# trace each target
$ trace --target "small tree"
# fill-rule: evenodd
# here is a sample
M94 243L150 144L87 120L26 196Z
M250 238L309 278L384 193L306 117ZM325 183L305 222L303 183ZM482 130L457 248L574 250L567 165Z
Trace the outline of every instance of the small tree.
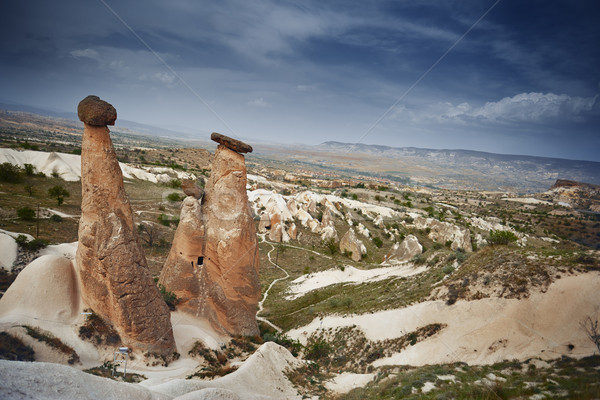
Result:
M0 181L11 183L18 183L22 181L21 169L17 166L7 162L0 164Z
M488 242L492 245L507 245L510 243L515 242L519 239L513 232L509 231L500 230L496 231L491 229L489 236Z
M383 242L381 238L377 237L373 237L372 240L375 245L377 248L381 248L383 244Z
M580 323L581 328L583 329L588 337L597 348L600 353L600 331L599 322L598 318L593 318L589 315L584 321Z
M156 242L160 241L161 237L161 232L159 227L153 224L149 223L140 223L138 226L138 231L142 239L149 247L153 247Z
M57 185L47 190L50 197L57 198L57 202L59 206L64 202L64 197L69 197L70 193L63 187L59 185Z
M17 214L20 219L25 220L33 220L35 217L35 210L29 207L26 206L21 208L17 209Z
M26 163L25 165L24 163L24 171L27 176L33 176L35 173L35 167L31 164Z

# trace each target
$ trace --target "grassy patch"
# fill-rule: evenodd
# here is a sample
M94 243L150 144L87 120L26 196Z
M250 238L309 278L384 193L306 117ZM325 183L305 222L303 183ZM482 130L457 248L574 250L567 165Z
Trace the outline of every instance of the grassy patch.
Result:
M288 282L279 282L274 285L264 305L265 309L261 315L286 331L307 324L317 316L335 313L362 313L403 307L417 301L421 301L429 296L433 287L443 278L442 266L435 266L418 275L407 277L397 277L375 282L359 284L337 284L328 286L318 290L314 290L294 300L285 300L284 293L287 287Z
M445 326L441 324L431 324L397 338L378 341L371 341L367 339L362 331L353 326L319 331L308 338L304 354L305 358L319 364L325 371L336 372L351 372L360 373L373 372L373 367L369 365L379 359L389 357L398 352L438 333Z
M86 316L85 322L79 329L79 336L81 339L93 341L97 345L117 346L121 344L121 338L115 329L92 310L88 309L84 311L92 314Z
M69 356L68 363L70 364L79 363L80 360L78 355L73 348L63 343L60 339L53 336L50 332L44 331L36 327L27 326L26 324L21 327L25 328L27 334L37 340L41 342L45 343L49 346Z
M34 351L31 347L26 345L18 338L6 332L0 332L0 359L15 361L35 361L35 355Z
M363 388L356 389L344 395L334 397L339 400L372 399L507 399L527 398L540 393L547 398L566 398L591 399L600 397L600 382L597 369L600 365L600 355L576 360L567 357L551 362L551 367L542 369L527 361L523 363L511 361L507 361L485 366L471 366L461 363L427 366L415 368L409 367L389 367L381 369L376 379ZM435 386L426 393L422 390L427 382Z
M131 383L138 383L142 381L148 379L143 375L127 372L125 376L119 376L115 373L116 365L109 361L105 361L102 365L88 369L82 371L90 374L102 377L126 382Z

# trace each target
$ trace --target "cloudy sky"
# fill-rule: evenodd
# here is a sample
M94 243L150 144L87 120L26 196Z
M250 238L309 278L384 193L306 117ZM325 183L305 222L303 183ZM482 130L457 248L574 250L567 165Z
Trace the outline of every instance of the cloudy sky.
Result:
M4 2L0 6L0 102L12 102L60 111L75 111L77 103L88 94L95 94L115 105L120 118L196 134L203 139L214 130L249 141L316 144L329 140L398 146L480 150L500 153L525 154L600 161L600 4L597 0L559 1L479 0L302 1L84 0L31 0Z

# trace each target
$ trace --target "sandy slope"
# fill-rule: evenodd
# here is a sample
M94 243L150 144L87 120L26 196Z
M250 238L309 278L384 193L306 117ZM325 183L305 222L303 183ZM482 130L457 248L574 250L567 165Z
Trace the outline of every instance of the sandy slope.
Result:
M260 347L238 370L230 374L212 381L190 380L173 380L163 384L148 386L153 391L174 396L181 396L187 393L206 388L215 388L226 389L234 392L242 398L251 400L256 399L299 399L298 394L284 374L284 370L299 366L301 362L297 360L284 348L272 342L267 342ZM141 385L147 385L143 381Z
M4 148L0 148L0 163L8 162L12 164L22 167L26 164L32 164L35 168L36 172L42 172L49 177L54 173L58 174L60 178L66 181L79 181L81 176L81 156L79 155L50 152L52 153L31 150L19 151L14 149ZM167 168L154 167L147 170L133 167L123 163L119 163L125 179L130 179L135 178L156 183L164 183L168 182L173 178L169 175L175 175L180 179L184 179L188 178L195 179L195 175L181 171L177 171Z
M91 375L64 365L45 363L31 363L0 360L0 375L2 379L0 383L0 398L17 400L24 399L58 399L62 400L71 399L85 400L90 399L98 400L111 399L167 400L173 397L153 392L139 385L122 383Z
M428 268L425 266L417 267L412 264L404 264L398 266L377 268L365 270L355 268L351 266L345 266L344 270L338 269L333 269L304 275L292 281L288 290L290 294L286 296L286 300L292 300L298 298L312 290L322 288L331 285L341 283L360 283L380 281L392 277L405 277L415 275L425 271Z
M421 365L462 361L471 364L488 364L507 359L523 360L532 357L551 359L566 355L577 357L594 354L595 348L579 327L579 323L588 315L596 315L600 306L600 272L591 272L575 276L564 277L551 285L546 293L536 293L527 299L484 299L470 302L460 301L450 306L441 301L424 302L404 308L368 314L348 316L330 316L314 320L308 325L289 332L290 337L305 341L309 335L317 330L345 326L357 325L371 341L399 337L428 324L443 323L448 325L440 333L388 358L376 361L373 365ZM571 351L569 345L575 346Z
M64 365L37 362L31 363L0 360L0 398L13 399L100 399L183 400L202 399L225 400L229 399L268 400L297 399L301 398L285 376L283 371L291 367L298 366L299 362L284 348L271 342L263 344L236 372L211 381L177 379L158 385L153 385L149 380L139 384L128 384L94 376Z

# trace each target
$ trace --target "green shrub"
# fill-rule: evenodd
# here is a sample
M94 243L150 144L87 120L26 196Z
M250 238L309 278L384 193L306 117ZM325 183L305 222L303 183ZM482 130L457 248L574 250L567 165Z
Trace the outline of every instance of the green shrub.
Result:
M22 181L22 175L21 168L17 166L7 162L0 164L0 181L10 183L18 183Z
M182 181L179 179L173 179L169 182L169 186L175 189L180 188L182 184Z
M36 212L31 208L26 206L21 208L17 209L17 215L19 219L26 220L32 220L35 218Z
M322 340L321 339L308 345L307 344L305 358L309 360L318 361L324 358L327 358L332 350L330 345L326 342Z
M509 231L500 230L496 231L492 229L489 234L488 243L492 245L507 245L510 243L515 242L519 239L513 232Z
M118 333L111 325L107 323L98 315L90 309L85 309L84 311L91 314L87 315L85 322L79 329L79 337L82 339L91 341L93 339L96 345L102 345L103 343L110 346L116 346L121 344L121 339Z
M325 244L328 251L331 255L334 255L338 251L338 247L336 243L334 238L330 238Z
M283 333L275 332L274 334L268 333L263 334L263 340L266 342L270 341L278 344L286 348L291 352L294 357L298 356L299 351L303 348L302 344L297 340L292 339Z
M159 223L160 223L165 226L170 226L172 223L178 226L179 220L178 218L174 218L172 219L168 216L165 214L160 214L158 218Z
M425 264L427 260L426 257L421 254L417 254L419 255L415 255L411 260L415 265Z
M28 241L27 237L23 235L18 235L15 240L20 247L24 250L34 252L40 250L48 245L48 241L41 239L35 239Z
M381 248L383 244L383 240L378 237L373 237L372 240L375 245L377 248Z
M176 295L172 292L168 291L167 290L164 285L158 283L158 287L161 294L165 302L168 306L171 311L174 311L179 300Z
M441 270L445 273L443 274L450 274L454 271L454 267L450 265L448 265L446 266Z
M176 202L181 200L181 197L179 193L175 192L168 194L167 198L169 201Z
M55 222L62 222L63 220L63 219L60 215L54 214L50 217L50 221Z

